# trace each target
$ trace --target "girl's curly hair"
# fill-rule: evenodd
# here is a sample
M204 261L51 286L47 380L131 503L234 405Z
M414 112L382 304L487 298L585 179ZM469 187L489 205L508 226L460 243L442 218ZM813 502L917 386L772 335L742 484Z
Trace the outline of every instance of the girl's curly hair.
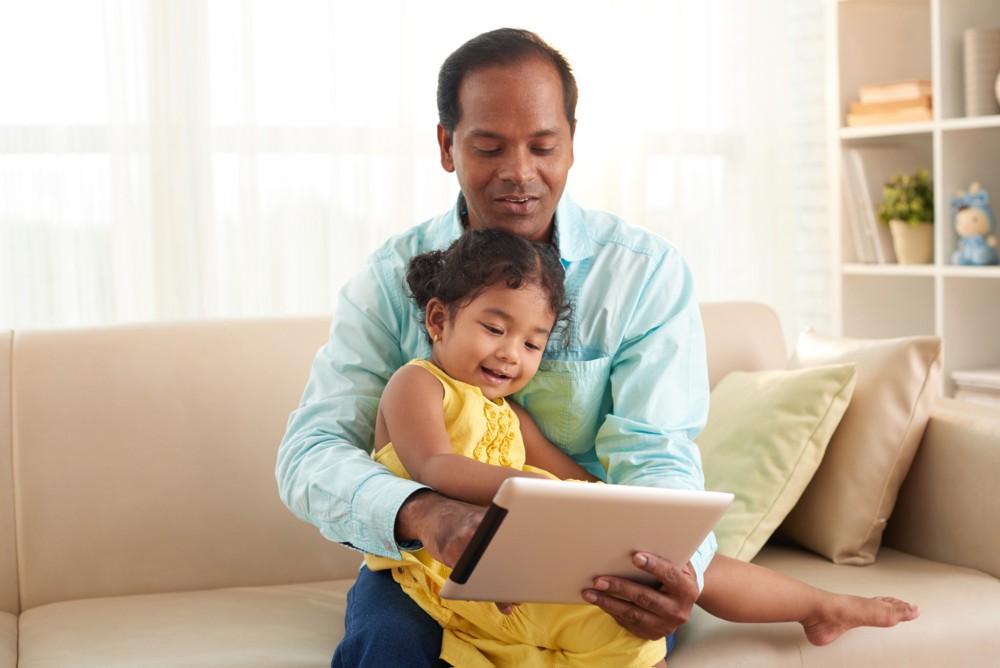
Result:
M406 279L410 294L422 311L431 299L437 298L452 311L468 304L487 288L499 282L512 290L531 284L539 286L548 296L549 309L556 319L555 329L564 332L570 323L571 305L567 300L564 283L565 273L557 253L553 247L536 243L511 233L486 229L468 229L446 251L432 251L414 256L409 262Z

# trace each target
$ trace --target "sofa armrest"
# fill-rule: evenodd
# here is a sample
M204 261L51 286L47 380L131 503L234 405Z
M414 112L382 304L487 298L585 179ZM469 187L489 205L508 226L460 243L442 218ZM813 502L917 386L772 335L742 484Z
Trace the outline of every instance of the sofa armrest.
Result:
M1000 578L1000 496L996 492L996 481L1000 473L1000 410L949 399L937 399L912 467L902 487L884 539L886 545L924 558L976 569Z

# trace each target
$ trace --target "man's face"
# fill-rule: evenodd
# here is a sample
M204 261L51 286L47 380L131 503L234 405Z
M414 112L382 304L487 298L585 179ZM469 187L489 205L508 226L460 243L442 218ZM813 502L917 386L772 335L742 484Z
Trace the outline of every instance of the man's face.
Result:
M439 125L438 134L442 165L449 172L455 171L468 207L468 222L472 229L484 228L507 231L537 242L551 242L553 217L573 161L573 135L564 110L561 80L554 65L541 60L530 60L513 65L488 67L474 71L464 78L459 89L460 119L451 138Z

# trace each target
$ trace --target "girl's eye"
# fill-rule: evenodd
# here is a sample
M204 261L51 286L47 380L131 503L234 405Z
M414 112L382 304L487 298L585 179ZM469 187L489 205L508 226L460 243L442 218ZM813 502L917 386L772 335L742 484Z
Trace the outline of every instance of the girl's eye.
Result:
M526 347L534 351L539 351L539 352L544 350L544 347L532 342L526 342Z
M503 333L501 329L490 325L484 324L483 327L490 333L495 335L499 335Z

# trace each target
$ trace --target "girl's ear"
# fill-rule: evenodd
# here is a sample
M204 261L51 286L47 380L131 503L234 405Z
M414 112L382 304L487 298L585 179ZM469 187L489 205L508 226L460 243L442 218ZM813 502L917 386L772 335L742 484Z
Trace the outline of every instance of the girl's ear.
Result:
M436 341L442 335L448 316L448 310L446 305L438 298L432 298L427 304L425 311L425 326L432 341Z

